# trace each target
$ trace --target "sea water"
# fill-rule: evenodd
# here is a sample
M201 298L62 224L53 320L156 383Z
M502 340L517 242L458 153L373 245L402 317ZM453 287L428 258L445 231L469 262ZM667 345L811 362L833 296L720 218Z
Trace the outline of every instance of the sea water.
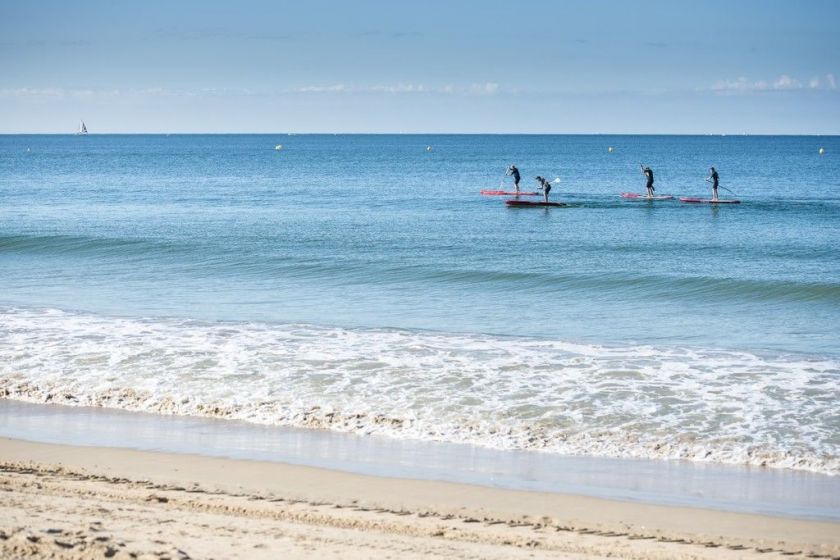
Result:
M394 135L276 135L0 136L0 394L13 399L228 418L410 439L468 443L500 449L535 449L558 454L688 459L840 473L840 137ZM480 196L480 189L512 188L503 171L513 162L523 171L523 190L533 190L535 175L556 179L550 198L569 203L568 208L506 209L503 197ZM721 174L721 198L741 198L742 204L723 207L625 200L618 193L645 190L639 163L653 167L658 195L709 196L708 166Z

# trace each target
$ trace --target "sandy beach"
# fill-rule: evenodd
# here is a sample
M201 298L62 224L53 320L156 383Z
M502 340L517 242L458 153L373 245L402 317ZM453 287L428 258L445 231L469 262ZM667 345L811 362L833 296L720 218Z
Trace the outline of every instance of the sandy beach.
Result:
M0 560L595 559L669 560L840 559L840 65L840 1L572 2L265 2L136 2L0 1Z
M68 446L2 439L0 443L0 479L5 496L0 503L0 556L11 558L421 558L743 558L840 557L840 528L836 523L634 503L549 493L525 492L432 481L391 479L285 464L117 449Z

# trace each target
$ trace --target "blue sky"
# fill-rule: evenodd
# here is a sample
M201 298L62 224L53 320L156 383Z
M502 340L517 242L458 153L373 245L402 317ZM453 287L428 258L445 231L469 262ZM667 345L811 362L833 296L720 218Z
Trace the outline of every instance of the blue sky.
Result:
M83 118L92 132L494 132L533 133L840 133L840 2L751 0L727 1L434 1L176 1L39 1L5 0L0 4L0 132L69 132Z

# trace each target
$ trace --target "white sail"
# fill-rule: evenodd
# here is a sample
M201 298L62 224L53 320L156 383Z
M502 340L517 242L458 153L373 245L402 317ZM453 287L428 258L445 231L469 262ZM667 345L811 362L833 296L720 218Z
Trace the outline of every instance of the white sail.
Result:
M84 121L80 121L80 125L77 134L87 134L88 132L85 124Z

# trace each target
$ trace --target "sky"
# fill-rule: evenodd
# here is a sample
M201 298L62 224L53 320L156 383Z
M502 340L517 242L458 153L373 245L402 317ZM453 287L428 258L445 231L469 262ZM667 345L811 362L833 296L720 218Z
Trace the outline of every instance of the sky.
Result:
M92 133L257 132L739 134L840 134L840 2L832 0L621 1L499 0L216 1L0 0L0 133L73 133L82 118Z

